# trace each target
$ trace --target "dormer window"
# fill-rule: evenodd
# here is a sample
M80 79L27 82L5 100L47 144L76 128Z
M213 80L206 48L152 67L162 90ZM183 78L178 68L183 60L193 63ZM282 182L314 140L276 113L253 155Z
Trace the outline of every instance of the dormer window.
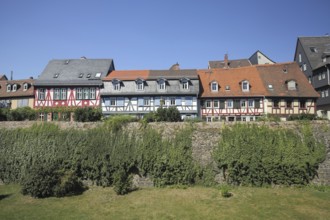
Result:
M225 88L226 91L230 91L230 86L227 85Z
M247 82L246 80L242 82L242 91L244 92L248 92L249 90L249 85L250 87L248 80Z
M86 78L90 78L91 76L91 74L87 74Z
M288 90L296 90L297 88L296 81L292 80L291 80L287 82Z
M121 88L121 81L116 79L112 81L113 87L113 88L115 91L119 91Z
M79 76L79 78L82 78L84 75L84 73L80 73Z
M318 51L316 47L310 47L311 52L315 53L319 52Z
M323 62L327 62L325 61L327 60L325 56L323 59Z
M11 90L11 85L9 83L7 86L7 92L10 92Z
M269 90L273 90L273 85L272 84L268 84L268 88Z
M140 79L137 79L136 82L136 89L139 91L143 91L144 89L144 80Z
M166 90L166 80L164 79L159 79L158 82L158 86L159 90L164 90L162 91Z
M182 84L182 89L185 90L189 90L189 85L190 79L186 78L184 78L180 79L180 80Z
M211 91L213 92L217 92L218 90L218 83L216 82L212 82L211 85Z
M59 73L55 73L53 76L53 78L58 78L59 77Z
M13 92L17 91L17 84L13 84L12 90Z
M28 83L24 83L23 85L23 89L25 92L28 88Z
M101 77L101 73L96 73L95 76L96 78L100 78Z

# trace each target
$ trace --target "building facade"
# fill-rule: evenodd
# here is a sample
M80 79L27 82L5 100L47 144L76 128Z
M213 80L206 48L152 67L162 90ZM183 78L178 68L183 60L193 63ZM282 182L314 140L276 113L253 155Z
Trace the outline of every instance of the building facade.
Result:
M230 121L253 121L262 116L270 114L278 116L285 121L290 115L307 114L315 114L316 109L315 105L318 95L313 88L304 77L301 77L303 74L295 63L283 63L285 64L262 65L250 66L238 68L218 68L198 71L199 76L201 81L202 89L200 96L201 106L201 116L207 121L217 121L221 120Z
M330 89L330 36L321 36L317 37L298 37L297 41L295 54L294 61L298 64L300 68L304 73L310 84L312 84L316 91L320 94L320 98L317 100L318 116L330 119L330 95L329 97Z
M34 100L34 80L32 79L14 80L9 80L8 81L6 77L3 77L0 81L0 108L7 108L14 109L22 107L29 107L33 108Z
M103 85L102 79L109 74L114 68L113 59L92 59L80 58L82 59L51 60L48 64L45 69L35 82L35 97L34 106L36 109L49 108L57 108L62 107L66 108L85 107L99 107L101 98L100 93L101 88ZM40 115L41 119L46 120L58 120L61 116L55 112L54 112Z
M169 70L147 70L141 71L137 70L127 71L112 71L107 77L103 79L104 87L101 91L102 103L102 111L104 115L108 116L116 114L122 114L133 115L137 117L142 117L147 113L155 111L160 107L167 108L174 105L180 112L182 119L189 117L198 117L198 105L199 83L197 72L196 70L189 70L171 69Z

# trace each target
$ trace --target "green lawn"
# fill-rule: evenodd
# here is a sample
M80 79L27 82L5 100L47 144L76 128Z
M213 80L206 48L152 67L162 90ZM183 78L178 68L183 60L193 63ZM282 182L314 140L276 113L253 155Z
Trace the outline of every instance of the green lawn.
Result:
M241 187L231 190L233 197L229 198L225 198L221 197L220 191L214 188L194 187L185 189L165 188L161 189L157 188L138 190L124 196L119 196L115 194L112 188L92 187L81 195L63 198L34 199L28 196L22 196L20 193L20 187L16 185L2 185L0 188L0 219L75 219L194 219L308 219L330 219L330 191L322 192L309 188L300 189L294 188L257 188Z

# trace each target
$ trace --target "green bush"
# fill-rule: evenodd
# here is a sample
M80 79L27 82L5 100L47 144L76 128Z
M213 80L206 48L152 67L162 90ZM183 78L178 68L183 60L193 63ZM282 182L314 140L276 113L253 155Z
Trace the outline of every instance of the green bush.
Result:
M316 115L314 114L308 114L302 113L304 114L295 115L291 115L288 117L288 121L301 120L314 120L316 119Z
M168 108L163 108L162 106L158 108L155 114L155 120L160 122L164 121L165 122L176 122L181 121L181 116L179 110L175 107L177 106L172 106Z
M24 107L15 109L9 111L7 116L7 120L12 121L16 121L31 120L35 120L37 116L36 111L29 107Z
M125 167L121 167L117 169L117 170L114 174L114 191L115 191L117 195L123 195L129 193L132 189L132 175L127 172L129 171L125 170Z
M225 198L228 198L232 196L232 193L229 192L230 188L228 185L221 185L220 188L221 196Z
M82 108L76 108L74 112L74 117L75 121L82 122L92 122L101 120L102 116L102 112L100 108L86 107Z
M26 174L21 182L22 188L22 194L25 195L30 194L32 197L41 198L49 197L54 195L54 190L59 181L59 174L55 171L57 171L57 167L55 165L41 164L36 164L36 165L29 169L28 169Z
M58 172L60 173L60 177L58 182L54 189L53 188L54 196L58 197L62 197L70 195L74 195L81 194L85 189L82 183L77 176L74 171L66 171L62 172Z
M0 121L7 121L8 119L8 115L10 110L7 108L0 108Z
M296 133L292 130L284 129L271 129L269 127L245 124L236 124L232 127L227 127L222 130L221 139L213 154L218 166L225 174L227 183L238 185L247 185L260 186L272 184L282 184L286 185L301 184L308 184L316 174L318 164L324 160L325 156L325 146L315 139L312 132L311 127L307 124L300 126L300 134Z

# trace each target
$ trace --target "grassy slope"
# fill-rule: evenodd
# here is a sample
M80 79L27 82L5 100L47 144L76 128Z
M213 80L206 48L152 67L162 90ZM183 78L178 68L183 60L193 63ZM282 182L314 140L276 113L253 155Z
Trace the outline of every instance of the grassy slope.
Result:
M23 196L19 193L20 187L16 185L9 185L5 186L0 186L0 219L327 219L330 215L330 192L321 192L311 189L300 189L280 188L276 189L264 188L254 188L242 187L231 190L234 196L228 199L222 198L218 189L212 188L194 187L186 189L172 189L168 188L160 189L145 189L133 192L125 196L117 196L111 188L92 187L82 195L70 197L62 198L35 199L28 196Z

